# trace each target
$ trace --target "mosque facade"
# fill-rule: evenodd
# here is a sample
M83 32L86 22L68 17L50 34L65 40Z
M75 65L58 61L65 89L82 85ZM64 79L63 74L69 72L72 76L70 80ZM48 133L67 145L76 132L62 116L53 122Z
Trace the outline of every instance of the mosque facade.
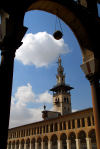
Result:
M44 109L42 112L42 116L43 120L33 123L9 129L8 133L7 148L8 149L97 149L96 141L95 128L93 110L93 108L90 108L78 111L72 113L71 100L71 93L70 91L74 88L67 84L65 84L65 78L64 69L62 66L61 62L62 62L60 57L59 55L58 63L57 76L56 74L57 84L51 89L49 90L53 92L53 111L50 111L46 110L46 106L44 104Z

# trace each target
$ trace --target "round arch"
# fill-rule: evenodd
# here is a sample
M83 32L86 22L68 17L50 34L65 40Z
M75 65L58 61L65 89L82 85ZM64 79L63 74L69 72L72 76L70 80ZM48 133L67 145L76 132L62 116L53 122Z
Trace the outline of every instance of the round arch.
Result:
M33 10L42 10L53 14L58 16L63 22L68 25L74 34L77 39L79 44L81 48L83 60L83 62L85 62L90 59L94 57L93 50L93 46L90 37L91 37L95 38L91 35L91 31L89 31L90 29L88 25L84 23L84 26L83 24L84 20L83 18L87 19L87 23L88 22L88 15L87 11L79 7L76 2L70 1L72 2L67 1L63 3L59 2L54 1L56 0L51 1L47 0L47 1L40 0L42 1L37 0L37 1L30 3L30 4L27 8L26 12ZM81 13L85 15L86 16L82 17L80 15ZM88 27L88 32L87 33L87 29ZM79 13L78 11L79 9Z
M57 142L58 138L56 134L54 134L52 135L50 140L51 140L53 146L57 146Z
M21 148L24 149L25 140L23 138L21 141Z
M95 129L91 129L88 134L89 138L91 138L91 143L96 143L96 140Z
M78 139L80 139L80 143L86 143L86 135L85 131L81 130L78 134Z
M75 142L76 136L77 135L73 132L70 132L68 136L68 140L71 140L71 144L74 145L76 145L76 140Z
M64 133L63 132L60 136L60 140L62 141L62 145L65 146L66 146L67 135Z
M45 142L45 146L49 147L48 146L48 136L44 136L43 139L44 144Z
M30 138L27 138L26 143L27 148L31 147L30 146Z
M42 138L40 137L37 138L37 144L38 142L40 147L41 145Z
M32 146L36 147L35 146L35 138L32 138L31 142Z

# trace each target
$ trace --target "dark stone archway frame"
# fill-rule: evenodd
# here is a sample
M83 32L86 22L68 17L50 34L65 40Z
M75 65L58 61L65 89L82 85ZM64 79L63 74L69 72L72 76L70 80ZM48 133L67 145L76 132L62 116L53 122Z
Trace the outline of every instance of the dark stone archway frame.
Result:
M2 142L1 148L6 148L7 138L8 132L7 134L9 123L10 104L11 100L12 83L13 75L13 69L14 57L16 49L22 44L21 39L24 35L27 29L23 25L24 14L28 11L33 10L41 10L49 12L56 15L58 9L58 17L62 19L71 29L76 37L79 43L82 52L83 64L87 63L89 61L94 58L100 60L99 47L100 49L99 41L100 41L99 37L100 33L100 20L98 17L97 13L94 13L90 11L93 9L89 9L82 6L73 1L69 0L63 1L58 2L57 0L46 1L42 0L33 1L33 0L24 1L22 0L21 2L17 1L11 1L11 0L6 2L4 1L0 2L1 10L1 18L2 16L1 25L6 27L2 29L2 36L3 38L0 43L1 51L2 58L1 59L0 73L1 83L1 88L0 92L1 98L1 105L3 106L5 105L6 112L3 113L5 113L1 118L3 122L6 121L4 122L6 123L2 123L3 132L2 139L5 142ZM98 74L99 74L99 69L96 73L96 77L98 75L97 79L93 79L95 78L93 72L92 75L87 75L87 77L91 83L91 86L93 103L95 106L94 110L95 111L96 108L97 112L95 113L94 111L94 115L95 121L95 125L98 130L100 130L100 126L98 124L100 124L100 112L98 108L99 104L100 106L100 101L98 101L99 97L100 97L99 92L99 85L98 81L100 77ZM96 135L99 134L98 135L97 140L98 140L100 137L99 131L96 131ZM96 141L99 149L100 145L100 141ZM10 14L7 20L6 18L7 17L6 13ZM7 12L2 15L3 11ZM96 1L94 0L94 4L96 4ZM5 18L7 21L4 22ZM98 120L97 124L96 121L96 120ZM96 7L96 5L93 6ZM90 81L93 80L95 81Z

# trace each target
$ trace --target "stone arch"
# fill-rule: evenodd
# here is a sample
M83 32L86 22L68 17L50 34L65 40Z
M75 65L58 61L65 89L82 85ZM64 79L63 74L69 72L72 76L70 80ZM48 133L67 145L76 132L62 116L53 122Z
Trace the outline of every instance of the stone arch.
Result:
M62 145L65 146L66 146L67 135L64 133L63 132L60 136L60 140L62 141Z
M13 140L12 145L15 145L15 140Z
M57 144L57 142L58 138L56 134L54 134L50 137L52 138L50 139L52 143L52 145L56 146Z
M19 147L19 140L17 140L16 143L16 148L18 149Z
M21 141L21 148L24 149L25 140L23 138Z
M78 134L78 139L80 139L80 143L86 143L86 135L85 131L81 130Z
M30 145L30 138L27 138L26 143L28 149Z
M70 132L68 136L68 140L71 140L71 145L75 145L76 143L75 138L76 140L76 134L74 132Z
M31 142L32 146L36 147L35 146L35 140L36 142L35 138L32 138Z
M37 144L38 142L40 147L41 145L42 138L40 137L37 138Z
M87 16L88 14L86 10L81 7L81 10L80 7L75 2L71 1L66 1L66 3L56 2L55 0L51 1L48 0L46 1L41 0L41 1L38 0L33 3L32 1L27 7L26 13L27 12L33 10L42 10L53 14L56 15L61 19L70 27L77 39L81 48L83 60L83 62L85 62L90 59L94 57L93 50L93 46L90 37L92 37L94 38L92 33L91 33L92 31L89 31L91 29L85 24L83 26L83 21L86 22L88 22L88 18ZM80 13L84 14L86 16L82 17L81 19ZM87 18L87 21L84 21L84 17ZM87 26L88 28L88 30L89 32L87 32ZM95 32L94 33L96 36ZM79 13L78 11L79 9Z
M96 143L96 140L95 129L91 129L88 134L89 138L91 138L91 143Z
M48 136L44 136L43 139L44 144L45 142L45 146L49 147L48 146Z

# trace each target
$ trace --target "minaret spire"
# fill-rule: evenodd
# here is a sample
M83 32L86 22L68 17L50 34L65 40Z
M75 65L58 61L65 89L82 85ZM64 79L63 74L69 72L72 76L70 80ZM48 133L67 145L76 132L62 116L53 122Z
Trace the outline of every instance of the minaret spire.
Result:
M64 69L61 64L62 61L60 57L60 53L59 55L58 62L58 69L57 70L58 74L56 76L57 80L57 84L61 83L60 84L62 83L65 84L65 75L63 74L64 70Z

